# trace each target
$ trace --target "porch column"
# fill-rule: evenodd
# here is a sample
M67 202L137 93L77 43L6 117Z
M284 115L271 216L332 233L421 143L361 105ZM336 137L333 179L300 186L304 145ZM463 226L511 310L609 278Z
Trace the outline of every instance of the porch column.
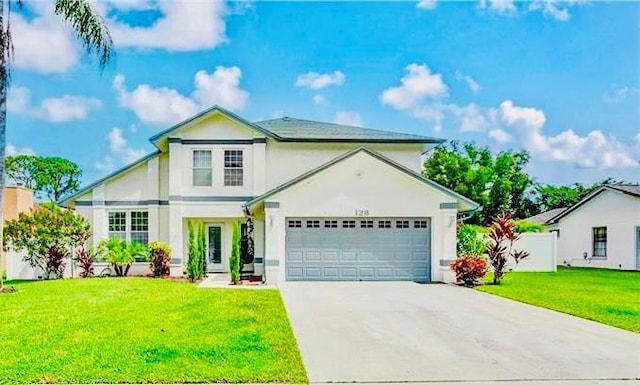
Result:
M444 282L449 283L454 281L455 277L449 266L450 262L456 258L457 217L457 203L453 202L454 203L440 203L441 231L442 231L441 238L440 268L441 280Z
M169 243L172 253L170 272L170 276L182 276L183 270L186 263L184 253L185 247L183 238L184 230L183 226L182 199L182 193L181 189L182 183L182 146L180 138L169 138L169 237Z
M285 237L284 220L281 215L279 202L265 202L265 269L266 281L269 283L276 283L285 281L284 251Z
M93 241L92 246L97 246L100 240L108 237L108 228L107 213L105 205L105 192L104 183L95 187L92 192L92 232L93 234L92 239Z
M150 202L148 205L148 237L150 242L159 240L159 156L150 159L147 163L147 194L146 199Z

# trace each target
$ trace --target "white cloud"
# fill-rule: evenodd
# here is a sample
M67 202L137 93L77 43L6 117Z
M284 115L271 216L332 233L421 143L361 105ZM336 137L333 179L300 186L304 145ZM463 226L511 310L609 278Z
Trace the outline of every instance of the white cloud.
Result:
M227 41L225 33L226 26L225 21L228 10L224 2L218 1L203 1L174 0L170 1L160 1L151 3L142 1L127 1L125 5L134 6L129 9L146 9L151 8L158 11L161 15L149 27L132 26L121 20L114 18L108 20L109 28L116 46L152 49L163 49L171 51L186 51L212 49ZM111 1L101 7L105 9L122 7L120 1Z
M64 25L58 16L54 14L52 2L34 2L29 2L29 10L34 12L34 18L26 19L22 14L11 12L11 24L13 41L15 48L15 64L16 68L48 74L65 72L74 67L80 57L80 48L68 26Z
M501 103L498 111L501 122L508 128L512 128L521 145L533 154L545 159L573 164L580 167L605 169L619 167L640 167L640 151L620 142L614 137L596 129L582 136L570 129L561 132L555 135L545 135L542 130L547 118L543 111L529 107L519 107L514 105L512 101L507 100Z
M483 9L488 7L490 10L500 14L514 14L517 10L514 0L481 0L479 4L479 8Z
M95 163L95 168L103 172L110 172L123 165L129 164L143 157L145 154L144 150L134 148L129 145L128 140L123 135L123 131L115 126L105 138L109 146L109 154L104 157L103 160Z
M530 3L529 10L534 11L540 10L545 17L552 18L558 21L568 21L571 15L570 15L568 7L561 8L557 6L558 1L554 0L537 0Z
M323 74L312 71L298 76L294 85L297 87L305 87L309 88L313 90L318 90L323 89L332 85L337 86L344 84L345 80L345 75L340 71L337 70L332 73L323 73Z
M419 0L416 6L417 8L425 10L432 10L436 8L437 6L437 0Z
M498 128L495 128L497 129L490 130L488 134L489 137L496 140L496 141L500 143L504 143L510 141L512 136L502 129Z
M352 126L356 126L361 127L363 123L361 115L355 111L338 111L335 115L333 121L334 123Z
M34 150L30 147L25 147L19 148L14 145L10 143L7 143L5 150L5 152L6 156L27 155L34 155L36 154Z
M11 113L35 117L41 119L54 123L62 123L77 120L82 120L86 119L91 111L102 107L101 101L95 98L83 96L71 95L64 95L60 97L54 97L43 99L39 105L32 105L31 100L30 89L23 87L12 87L9 91L7 106L7 110Z
M455 76L458 81L464 80L469 88L471 90L476 93L481 89L481 87L479 83L474 79L471 76L462 74L461 71L457 70L456 69Z
M56 98L47 98L42 101L38 110L39 112L45 120L56 123L68 122L74 120L82 120L86 119L90 111L90 110L100 108L102 105L101 101L95 98L81 96L66 95Z
M318 105L322 105L327 103L327 100L325 96L321 94L315 94L312 99L314 104Z
M459 118L460 122L460 131L465 132L482 132L488 130L492 124L491 121L477 104L473 103L462 107L453 104L448 106L449 111Z
M124 75L119 74L114 78L113 86L118 95L118 100L120 105L133 111L142 122L152 124L165 124L176 123L189 117L204 109L216 104L231 110L239 110L244 107L249 97L249 93L239 87L242 73L238 67L226 67L218 66L212 74L202 70L197 72L194 77L194 90L190 96L186 96L174 89L166 87L155 88L147 84L142 84L130 91L126 88Z
M405 67L405 74L401 79L401 86L390 87L383 91L380 97L381 102L394 108L401 110L409 110L417 107L428 98L435 99L439 99L447 96L448 89L442 78L441 74L432 73L428 66L413 63Z
M627 86L619 86L613 85L606 91L605 91L602 97L603 101L607 103L620 103L626 100L628 96L632 94L637 93L637 89L634 89Z

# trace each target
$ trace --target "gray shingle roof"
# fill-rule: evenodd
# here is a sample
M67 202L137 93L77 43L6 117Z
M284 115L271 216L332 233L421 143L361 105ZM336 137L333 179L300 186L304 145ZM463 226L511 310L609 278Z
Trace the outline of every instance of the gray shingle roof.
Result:
M616 185L607 185L607 187L632 195L634 195L640 197L640 185L634 184L636 185L628 184L620 184Z
M562 212L568 208L564 207L561 207L563 208L558 208L552 209L530 217L525 219L527 221L533 223L545 224L553 218L560 214Z
M378 130L339 124L320 122L298 119L286 117L252 123L274 134L278 137L289 140L341 140L393 142L439 143L444 140L436 138L403 133Z

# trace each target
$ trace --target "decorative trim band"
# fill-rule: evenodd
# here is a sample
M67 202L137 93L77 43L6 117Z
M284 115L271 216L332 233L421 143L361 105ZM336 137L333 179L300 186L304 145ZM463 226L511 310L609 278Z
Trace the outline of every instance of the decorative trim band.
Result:
M181 265L182 263L182 259L180 258L172 258L170 262L172 264L176 264L177 266L177 264Z
M264 263L264 258L260 257L254 257L254 263L256 263L260 264Z
M278 208L280 207L280 203L279 202L267 201L265 202L264 203L264 207L267 208Z
M169 143L180 143L184 145L232 145L236 144L249 145L256 143L266 143L266 138L240 139L189 139L173 138L169 138Z
M135 201L124 200L120 201L75 201L76 206L82 207L103 206L138 206L159 205L164 206L169 205L169 200L143 200Z
M458 207L458 203L456 202L447 202L445 203L440 203L440 209L457 209Z
M277 267L280 265L280 261L278 260L270 259L266 259L265 264L268 267Z
M182 139L180 138L168 138L168 142L171 143L181 143Z
M440 260L440 266L443 267L448 267L451 263L452 262L454 261L452 260Z
M254 198L250 196L185 196L169 195L169 201L195 202L245 202Z

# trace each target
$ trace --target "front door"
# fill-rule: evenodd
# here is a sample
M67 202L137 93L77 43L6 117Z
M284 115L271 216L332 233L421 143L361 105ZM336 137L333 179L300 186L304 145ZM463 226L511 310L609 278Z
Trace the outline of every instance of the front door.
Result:
M207 225L207 245L208 267L209 272L224 272L224 265L222 255L222 225Z

